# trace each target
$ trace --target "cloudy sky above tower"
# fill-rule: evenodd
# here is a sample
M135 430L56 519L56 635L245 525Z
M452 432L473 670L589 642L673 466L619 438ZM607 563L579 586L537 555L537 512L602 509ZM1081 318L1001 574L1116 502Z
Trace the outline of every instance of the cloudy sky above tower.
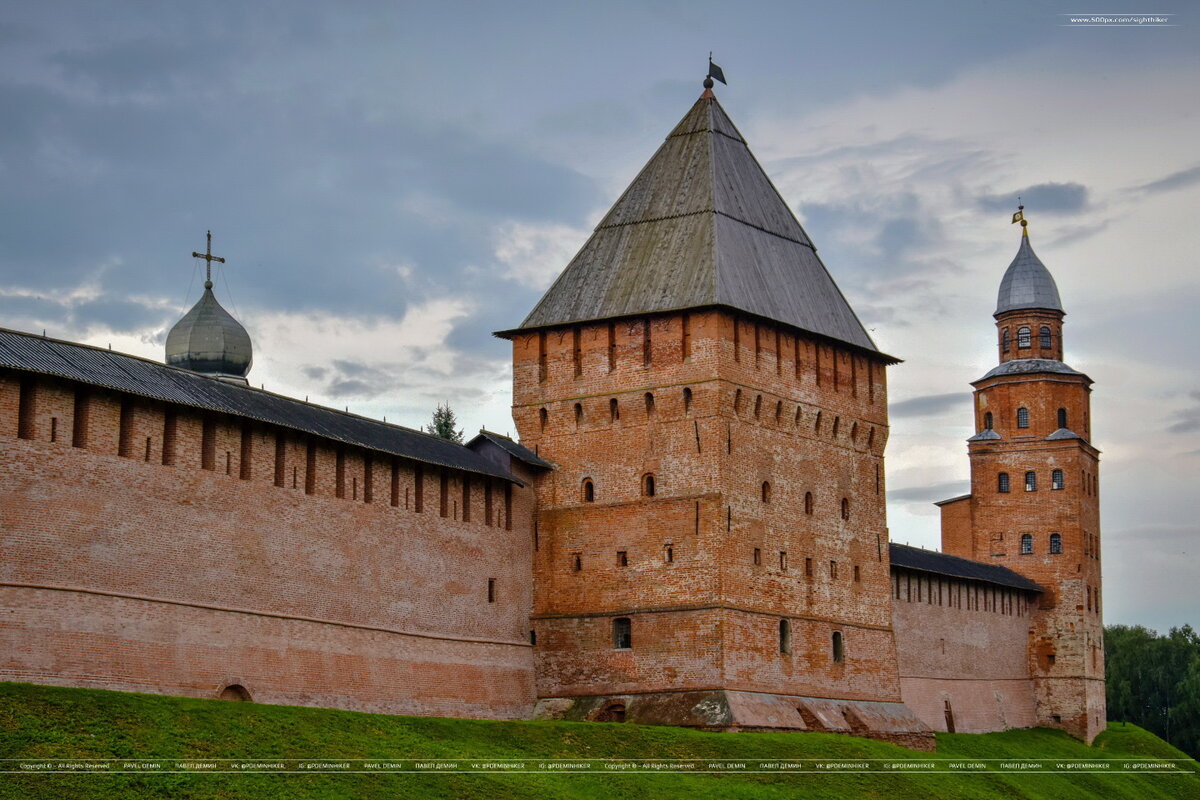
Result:
M709 49L731 81L716 94L809 233L834 277L882 350L906 360L890 371L889 518L893 540L934 547L939 520L930 502L966 492L970 386L997 361L992 317L999 278L1017 250L1019 231L1008 223L1017 195L1024 199L1034 248L1055 277L1066 309L1066 361L1094 378L1093 433L1101 451L1106 621L1157 627L1200 623L1200 505L1194 485L1200 472L1200 289L1194 276L1200 245L1200 14L1182 4L1166 26L1072 25L1068 16L1088 4L1060 2L611 2L110 2L99 4L43 2L6 5L0 28L0 325L160 358L167 330L200 295L204 269L190 258L212 228L215 252L229 260L215 278L218 299L249 329L257 353L250 379L273 390L418 427L438 402L450 401L465 427L511 431L509 349L489 332L516 326L699 93Z

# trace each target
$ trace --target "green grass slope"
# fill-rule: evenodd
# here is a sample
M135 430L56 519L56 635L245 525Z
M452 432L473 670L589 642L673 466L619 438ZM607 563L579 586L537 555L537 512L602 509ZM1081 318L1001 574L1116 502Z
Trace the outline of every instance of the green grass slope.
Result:
M981 735L939 734L937 754L923 754L871 740L815 733L707 733L675 728L611 724L551 722L508 722L387 716L321 709L262 705L0 682L0 761L0 798L489 798L849 798L1042 798L1064 800L1091 798L1200 798L1200 765L1187 760L1185 774L1109 774L1086 772L939 774L894 771L811 774L632 774L623 772L514 774L477 773L417 774L38 774L12 771L24 761L72 759L189 760L220 759L523 759L700 759L744 761L856 760L917 760L1048 759L1108 761L1116 768L1137 759L1182 759L1184 754L1137 727L1112 724L1091 749L1057 731L1038 729Z

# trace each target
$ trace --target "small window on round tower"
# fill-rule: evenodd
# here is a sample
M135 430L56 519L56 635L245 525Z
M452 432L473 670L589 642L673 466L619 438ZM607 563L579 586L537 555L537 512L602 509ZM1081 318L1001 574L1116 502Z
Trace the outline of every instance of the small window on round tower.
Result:
M1022 407L1017 410L1017 428L1029 428L1029 409Z
M1068 416L1065 408L1059 408L1057 411L1057 428L1068 428Z
M812 515L814 510L814 498L812 492L806 492L804 500L804 513L807 515Z
M1018 349L1029 349L1032 345L1032 333L1030 327L1022 327L1018 329L1017 336Z
M761 485L761 499L763 503L769 503L771 500L771 483L765 480Z
M582 501L589 503L594 502L595 496L593 481L589 478L585 478L582 483Z
M843 498L841 502L841 518L848 521L850 518L850 504L848 498Z
M642 483L643 494L646 496L651 497L655 496L656 492L655 476L651 473L648 473L643 476Z
M984 430L993 430L993 416L992 412L986 412L984 416Z
M1052 337L1050 328L1046 326L1041 326L1039 332L1039 345L1041 349L1047 350L1051 348L1052 344Z

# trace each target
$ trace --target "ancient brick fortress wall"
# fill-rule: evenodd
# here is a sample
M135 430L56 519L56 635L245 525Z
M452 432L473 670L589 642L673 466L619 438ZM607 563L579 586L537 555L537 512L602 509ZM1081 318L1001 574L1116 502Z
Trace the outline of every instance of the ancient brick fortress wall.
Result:
M886 431L886 382L880 362L772 325L712 310L603 322L514 335L514 416L523 441L558 467L540 479L534 613L540 698L725 689L815 697L897 702L900 694L892 632L882 468ZM613 627L620 617L631 620L632 648L614 648ZM844 658L834 659L833 633L842 636ZM645 488L648 474L655 480L653 497ZM787 641L781 640L781 621L788 625Z
M18 373L0 375L0 581L0 673L1 679L212 697L232 683L245 687L255 701L335 707L403 714L519 718L529 715L534 697L529 635L532 491L472 474L464 496L463 473L395 458L385 454L337 448L333 442L153 402L39 377L21 385Z
M893 616L903 701L924 723L935 730L975 733L1036 726L1035 693L1027 662L1029 630L1036 605L1036 594L977 581L964 580L900 569L892 569Z

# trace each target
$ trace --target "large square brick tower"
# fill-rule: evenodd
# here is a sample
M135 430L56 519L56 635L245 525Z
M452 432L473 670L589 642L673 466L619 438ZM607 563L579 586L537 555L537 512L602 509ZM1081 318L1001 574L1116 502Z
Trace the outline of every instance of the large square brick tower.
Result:
M519 328L499 333L514 343L514 417L523 442L555 465L536 485L533 631L540 713L577 718L624 719L717 728L754 727L853 731L899 739L921 737L927 729L901 704L892 623L882 460L888 430L885 367L897 360L878 351L816 254L816 249L708 87L679 123Z
M1089 401L1092 379L1063 362L1063 309L1054 279L1031 247L1023 211L1015 216L1023 225L1019 251L1002 279L995 316L998 333L999 364L973 384L976 434L968 440L972 493L940 504L942 511L942 550L947 553L1012 569L1044 587L1030 622L1029 673L1033 682L1037 724L1062 728L1089 743L1106 725L1101 591L1098 450L1092 445Z

